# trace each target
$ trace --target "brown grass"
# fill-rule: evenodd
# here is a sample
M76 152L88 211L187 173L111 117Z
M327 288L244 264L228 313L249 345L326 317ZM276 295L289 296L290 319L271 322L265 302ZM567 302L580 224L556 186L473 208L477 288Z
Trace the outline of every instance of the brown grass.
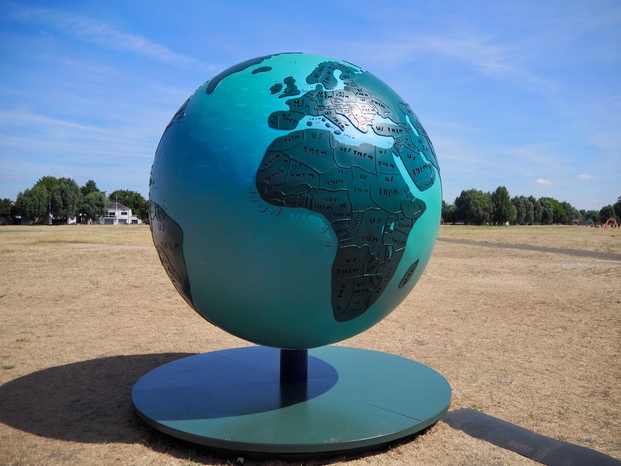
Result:
M247 345L211 325L191 311L172 286L159 263L147 227L67 226L59 227L0 227L0 465L93 464L177 465L233 463L185 447L146 427L132 412L130 395L133 384L145 373L163 363L190 354ZM385 320L368 331L341 344L384 351L417 360L439 371L453 386L452 409L470 407L552 437L591 448L621 459L621 262L532 251L438 242L430 263L411 296ZM414 440L381 453L349 459L335 459L327 463L360 465L419 464L471 465L476 464L516 465L537 463L472 437L441 422ZM439 236L495 243L522 244L621 253L620 230L569 227L471 227L443 226Z
M441 237L452 239L459 239L503 244L522 245L580 250L608 253L621 254L621 229L574 226L513 226L509 227L503 226L461 226L446 225L442 229Z

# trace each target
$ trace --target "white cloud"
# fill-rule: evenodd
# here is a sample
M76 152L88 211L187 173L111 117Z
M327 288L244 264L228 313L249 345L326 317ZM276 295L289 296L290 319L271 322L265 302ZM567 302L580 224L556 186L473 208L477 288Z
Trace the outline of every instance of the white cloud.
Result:
M589 180L593 179L593 176L589 174L581 174L577 176L578 179L585 180Z
M542 185L550 185L553 183L549 180L547 180L545 179L540 178L535 181L535 184Z
M14 13L13 18L23 21L42 25L76 36L85 41L104 47L133 53L155 61L163 62L175 66L212 71L211 67L187 55L175 53L165 46L152 41L142 36L126 33L118 30L105 23L89 17L64 11L44 8L22 9Z
M14 154L19 157L27 157L44 161L58 160L73 161L76 165L88 160L93 161L104 160L114 157L127 157L151 158L154 151L154 136L135 127L119 128L105 128L80 124L70 121L58 119L25 111L0 112L0 154Z
M443 56L461 63L484 75L509 82L514 85L526 86L529 90L541 93L553 93L559 90L559 84L552 80L542 78L530 70L522 63L528 56L527 52L520 50L520 44L503 43L467 28L458 28L447 34L419 34L415 33L408 38L395 43L377 42L374 46L364 45L367 56L382 62L406 62L422 53L431 53L434 57Z
M5 127L16 125L27 127L38 126L50 128L57 130L61 128L76 130L83 130L93 132L107 132L109 131L97 127L80 124L69 121L57 119L26 111L16 111L0 111L0 126Z

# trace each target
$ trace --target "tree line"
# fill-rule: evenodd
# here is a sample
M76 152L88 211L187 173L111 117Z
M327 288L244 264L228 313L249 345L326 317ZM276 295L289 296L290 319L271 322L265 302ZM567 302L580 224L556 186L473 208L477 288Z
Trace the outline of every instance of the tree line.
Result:
M598 210L578 210L567 202L562 202L550 197L543 197L536 199L532 196L516 196L511 198L505 186L500 186L493 192L485 192L475 189L463 190L451 205L442 200L442 218L445 223L461 223L477 225L483 225L490 224L494 225L509 224L525 225L544 224L568 224L572 223L591 224L601 224L612 218L621 222L621 196L617 199L616 203L605 206Z
M98 219L106 215L108 211L106 206L108 202L117 202L131 209L133 214L144 222L148 222L148 203L140 193L134 191L121 189L113 191L108 196L104 191L100 191L94 180L88 180L81 188L73 179L63 177L43 176L31 187L18 194L15 201L8 199L0 199L0 218L9 223L16 223L21 219L29 219L36 223L45 223L50 214L56 223L66 223L70 219L76 218L79 223L86 223Z
M451 205L442 200L442 218L445 223L461 223L477 225L494 224L498 225L507 223L521 225L544 224L568 224L573 222L601 224L612 218L621 223L621 195L615 203L605 206L598 210L578 210L567 202L560 202L554 198L546 197L536 199L532 196L518 196L511 198L505 186L499 186L493 193L472 189L462 191ZM138 192L122 189L113 191L109 195L99 190L94 180L90 180L80 187L73 179L61 177L45 176L36 182L34 186L18 194L15 203L9 199L0 199L0 218L12 224L21 219L31 219L35 223L44 223L49 213L58 223L66 223L68 219L77 218L79 222L84 223L101 218L107 214L106 203L117 202L130 208L135 216L145 222L149 222L148 201Z

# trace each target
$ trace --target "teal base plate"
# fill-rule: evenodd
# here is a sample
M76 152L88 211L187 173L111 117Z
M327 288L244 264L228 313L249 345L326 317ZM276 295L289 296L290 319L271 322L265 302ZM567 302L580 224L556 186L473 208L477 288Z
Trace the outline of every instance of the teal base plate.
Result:
M451 398L451 389L446 379L434 370L415 361L381 352L344 347L330 346L308 350L308 382L299 384L280 384L280 349L253 346L190 356L161 366L144 375L133 387L132 398L137 414L150 426L175 438L222 453L238 456L311 457L328 456L375 450L393 442L410 437L438 421L448 410Z

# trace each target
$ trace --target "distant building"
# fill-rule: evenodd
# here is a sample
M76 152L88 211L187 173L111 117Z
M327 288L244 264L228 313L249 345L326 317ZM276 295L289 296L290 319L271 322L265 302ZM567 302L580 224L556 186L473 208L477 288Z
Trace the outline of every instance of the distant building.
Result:
M48 225L59 225L66 224L70 225L78 223L77 222L77 220L75 216L71 218L64 219L60 219L56 218L50 213L48 212L46 215L44 223Z
M100 223L108 225L129 224L137 224L141 223L140 219L132 215L132 209L118 202L108 202L106 205L107 211L106 215L100 219Z

